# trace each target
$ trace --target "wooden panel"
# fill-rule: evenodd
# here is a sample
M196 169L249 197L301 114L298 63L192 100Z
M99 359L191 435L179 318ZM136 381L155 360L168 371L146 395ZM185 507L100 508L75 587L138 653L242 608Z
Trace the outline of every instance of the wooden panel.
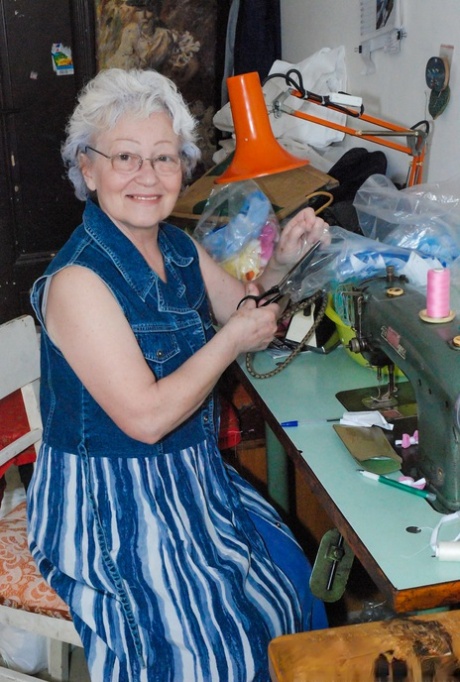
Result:
M81 222L82 204L76 198L66 175L60 156L60 149L67 120L75 105L77 91L93 73L94 59L92 4L81 0L45 0L34 4L26 0L0 1L0 321L5 321L21 313L30 312L29 291L33 282L43 271L54 254L63 244L74 228ZM58 76L54 70L51 52L54 43L61 43L72 50L75 73Z
M416 617L388 619L384 621L339 627L276 638L269 644L270 673L272 682L369 682L380 680L403 680L415 682L458 679L460 672L460 611L453 611Z

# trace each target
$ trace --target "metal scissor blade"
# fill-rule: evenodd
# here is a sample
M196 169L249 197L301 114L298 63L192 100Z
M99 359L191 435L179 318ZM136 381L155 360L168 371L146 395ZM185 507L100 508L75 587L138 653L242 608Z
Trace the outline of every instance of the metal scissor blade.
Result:
M288 272L277 285L278 291L282 294L291 293L293 282L300 277L303 278L304 274L321 244L321 241L316 241L309 249L296 263Z
M259 302L263 301L262 307L274 302L278 302L282 299L285 299L281 304L283 311L287 304L289 298L292 293L292 288L294 280L300 276L303 276L304 273L321 243L320 241L316 241L308 250L296 263L280 281L280 282L261 294L257 295L249 294L242 298L238 304L237 309L247 300L254 300L259 306Z

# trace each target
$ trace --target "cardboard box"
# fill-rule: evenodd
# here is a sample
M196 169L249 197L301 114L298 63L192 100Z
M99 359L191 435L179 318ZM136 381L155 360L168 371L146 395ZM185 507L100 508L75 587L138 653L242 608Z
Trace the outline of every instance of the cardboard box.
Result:
M322 190L326 191L338 185L338 181L309 164L297 169L253 179L271 202L278 220L282 221L308 204L308 198L312 193ZM222 174L230 162L230 157L223 162L211 168L208 172L187 188L179 199L171 216L173 218L198 221L202 213L208 198L213 190L217 190L224 185L215 184L215 179Z

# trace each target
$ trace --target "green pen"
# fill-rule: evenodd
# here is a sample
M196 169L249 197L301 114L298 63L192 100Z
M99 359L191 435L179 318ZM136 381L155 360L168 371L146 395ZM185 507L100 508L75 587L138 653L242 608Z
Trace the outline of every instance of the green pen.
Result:
M404 491L418 496L428 500L428 501L433 502L436 500L436 494L423 490L414 487L400 482L396 480L388 478L384 476L363 470L359 470L359 473L366 477L379 482L399 489Z

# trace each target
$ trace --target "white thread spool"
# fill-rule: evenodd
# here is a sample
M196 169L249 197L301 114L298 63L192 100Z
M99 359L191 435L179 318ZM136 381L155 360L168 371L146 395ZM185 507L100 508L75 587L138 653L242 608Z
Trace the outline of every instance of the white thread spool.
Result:
M460 542L439 542L435 549L435 556L441 561L460 561Z

